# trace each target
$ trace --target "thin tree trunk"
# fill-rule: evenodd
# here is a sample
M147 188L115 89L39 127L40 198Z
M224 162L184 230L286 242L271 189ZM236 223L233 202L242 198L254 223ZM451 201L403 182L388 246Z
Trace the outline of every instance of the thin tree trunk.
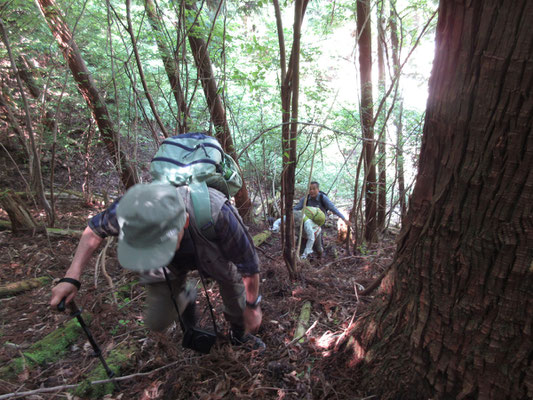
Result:
M33 78L33 74L31 71L31 67L26 59L22 54L17 59L17 65L18 73L20 77L26 85L32 96L32 97L37 98L41 95L41 91L35 82Z
M378 130L379 134L378 139L378 191L377 195L378 199L377 204L377 228L379 232L383 232L385 226L386 202L387 204L386 194L387 190L386 185L386 127L387 121L386 114L386 106L381 108L381 114L379 117ZM378 91L380 101L385 101L385 76L384 47L385 45L383 23L384 1L380 0L378 4L377 13L377 20L378 36L377 40L378 48Z
M11 105L8 99L4 94L4 90L5 86L0 82L0 111L4 114L7 124L13 131L15 135L22 147L27 158L29 163L29 167L30 171L33 170L33 158L31 154L31 151L25 138L23 128L19 124L16 117Z
M284 70L285 54L280 55L281 75L283 79L281 85L282 119L282 172L281 176L282 186L282 214L285 218L282 224L282 248L284 260L289 272L290 279L295 279L297 271L294 235L295 231L293 213L296 161L298 102L299 76L299 62L301 27L308 0L296 0L295 5L295 11L293 33L293 43L287 71ZM278 2L274 1L278 32L278 38L280 42L280 51L285 48L282 30L281 15Z
M188 34L188 39L198 72L198 78L201 82L202 86L210 112L212 122L215 128L215 135L221 144L225 152L229 154L235 161L238 165L238 159L229 127L226 116L225 108L219 93L207 47L207 44L202 38L198 37L198 29L189 29ZM235 196L235 203L240 214L246 222L252 217L253 206L250 200L245 180L243 178L243 186ZM197 12L196 7L192 4L185 2L185 7L191 11ZM196 20L193 27L198 27Z
M374 152L373 104L372 95L372 61L371 38L370 9L369 0L357 0L357 25L358 37L360 74L361 94L361 105L360 109L364 141L363 149L364 155L364 168L366 179L365 202L365 238L368 243L373 243L376 239L376 207L377 203L376 182L376 170Z
M403 100L400 98L396 117L395 115L394 125L396 129L396 135L397 139L396 144L396 166L398 177L398 190L401 220L403 220L407 214L407 205L405 184L404 161L403 145L404 145L402 116L403 112Z
M131 0L126 0L127 20L127 30L130 36L132 44L133 51L135 58L140 80L143 87L145 96L147 99L151 110L162 133L165 138L170 136L163 122L160 117L153 99L148 88L141 61L138 51L137 46L137 41L133 29L131 18Z
M437 29L436 52L431 78L418 175L392 267L381 285L381 293L367 314L359 318L354 328L355 340L346 343L353 352L349 363L361 366L357 389L367 391L381 399L533 399L532 329L533 313L533 172L533 23L533 2L529 0L486 0L477 2L457 2L441 1Z
M30 111L28 102L26 96L11 49L6 30L2 20L0 20L0 33L7 50L13 72L16 79L18 88L24 105L26 128L29 137L31 153L33 157L33 163L34 171L30 171L31 176L35 179L31 180L32 188L36 191L38 200L45 212L50 223L53 223L54 219L53 211L45 195L39 154L35 140L35 136L33 131Z
M147 13L148 19L154 32L155 38L169 81L179 112L178 117L178 125L179 133L184 133L188 131L187 127L190 116L186 101L182 89L180 81L180 77L176 61L163 38L163 24L157 12L156 6L153 0L144 0L145 8Z
M402 121L403 107L403 100L401 94L395 105L394 125L396 129L396 167L398 178L399 199L401 220L403 221L407 213L407 205L405 193L404 161L403 156L403 125ZM390 0L390 29L393 65L395 75L398 73L395 84L399 89L400 81L400 68L398 31L396 13L396 0Z
M62 16L59 8L54 0L36 0L39 6L44 18L57 42L78 86L78 89L86 101L97 124L103 141L109 153L113 158L122 182L127 189L139 181L136 170L129 162L126 156L119 148L119 137L113 123L106 106L96 87L92 77L83 59L68 27Z

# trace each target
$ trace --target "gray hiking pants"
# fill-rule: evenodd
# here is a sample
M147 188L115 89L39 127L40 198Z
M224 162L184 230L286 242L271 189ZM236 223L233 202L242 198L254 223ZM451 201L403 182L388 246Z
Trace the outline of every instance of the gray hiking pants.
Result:
M233 329L244 329L243 313L245 308L245 291L241 276L238 272L234 264L230 263L225 267L217 266L214 268L203 268L203 273L213 279L218 283L221 297L223 301L225 318L231 325ZM152 330L157 331L161 331L168 327L173 321L179 321L175 308L170 296L170 292L166 281L146 283L147 299L144 314L144 320L147 327ZM183 313L189 301L190 288L186 286L187 271L180 271L170 267L174 275L171 280L172 290L177 301L180 313Z

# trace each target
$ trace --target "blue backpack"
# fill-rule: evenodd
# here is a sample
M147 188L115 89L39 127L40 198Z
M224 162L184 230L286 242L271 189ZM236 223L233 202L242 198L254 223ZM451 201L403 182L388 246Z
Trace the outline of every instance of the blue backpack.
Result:
M242 180L238 166L232 158L224 152L219 142L213 137L200 133L187 133L174 136L163 141L151 162L150 172L154 181L167 182L177 186L186 185L190 187L191 199L197 223L200 230L209 240L215 236L208 187L211 187L223 193L228 199L239 191L242 186Z

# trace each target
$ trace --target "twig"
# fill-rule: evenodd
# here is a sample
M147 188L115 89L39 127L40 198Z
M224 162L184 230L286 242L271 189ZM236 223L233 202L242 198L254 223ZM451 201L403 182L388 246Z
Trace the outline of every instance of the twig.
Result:
M355 256L349 256L339 259L332 261L326 264L318 270L320 271L324 269L326 269L332 265L345 261L353 259L366 259L370 257L372 257L372 255L364 256L357 256L353 255Z
M358 284L360 286L363 286L354 281L354 290L358 304L359 302L359 297L357 288ZM364 287L363 288L364 290Z
M110 286L114 304L118 304L118 302L115 291L115 287L111 278L106 270L106 254L108 249L110 245L113 241L113 237L108 237L105 246L99 254L97 258L94 270L94 287L97 288L98 286L98 273L101 269L101 271L109 286Z
M273 261L275 261L277 260L267 254L265 250L259 247L255 246L254 246L256 250L260 250L263 254L264 255L268 258Z
M76 384L55 386L55 387L42 388L30 391L22 392L16 392L0 395L0 400L20 397L32 395L41 393L45 393L71 389L78 387L81 383ZM176 361L151 371L123 376L110 379L91 381L89 385L94 385L107 383L117 381L122 381L131 379L136 377L149 375L159 371L173 366L180 363L183 363L183 360Z
M22 392L17 393L17 392L10 393L2 395L0 395L0 400L3 399L8 399L27 396L36 394L41 393L45 393L58 391L67 389L71 389L75 388L80 384L74 384L72 385L65 385L48 388L43 388L30 391Z
M334 348L337 349L337 347L344 337L346 337L347 333L352 325L356 315L357 314L358 304L356 304L356 307L349 324L348 325L343 331L343 332L338 338L336 341ZM357 293L357 289L355 289L356 295L358 297Z
M287 347L291 345L301 339L305 336L307 336L311 331L317 324L318 320L314 320L316 321L308 328L306 332L305 332L301 335L295 338L290 342L286 345Z

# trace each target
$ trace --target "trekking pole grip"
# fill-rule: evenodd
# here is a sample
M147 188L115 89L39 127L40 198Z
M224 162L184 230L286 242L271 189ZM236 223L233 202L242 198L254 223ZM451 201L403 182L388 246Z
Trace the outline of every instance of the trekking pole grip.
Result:
M68 305L73 315L80 312L77 306L74 301L73 299ZM66 297L64 297L57 306L57 310L61 312L65 311L66 307Z
M58 283L60 283L64 282L69 283L73 285L79 290L81 286L81 282L76 279L65 277L61 279L60 279ZM64 297L57 306L57 310L61 312L65 311L65 309L66 297ZM79 311L72 300L69 304L74 306L74 308L71 307L73 312Z
M57 306L57 310L61 312L65 311L65 307L66 297L64 297Z

